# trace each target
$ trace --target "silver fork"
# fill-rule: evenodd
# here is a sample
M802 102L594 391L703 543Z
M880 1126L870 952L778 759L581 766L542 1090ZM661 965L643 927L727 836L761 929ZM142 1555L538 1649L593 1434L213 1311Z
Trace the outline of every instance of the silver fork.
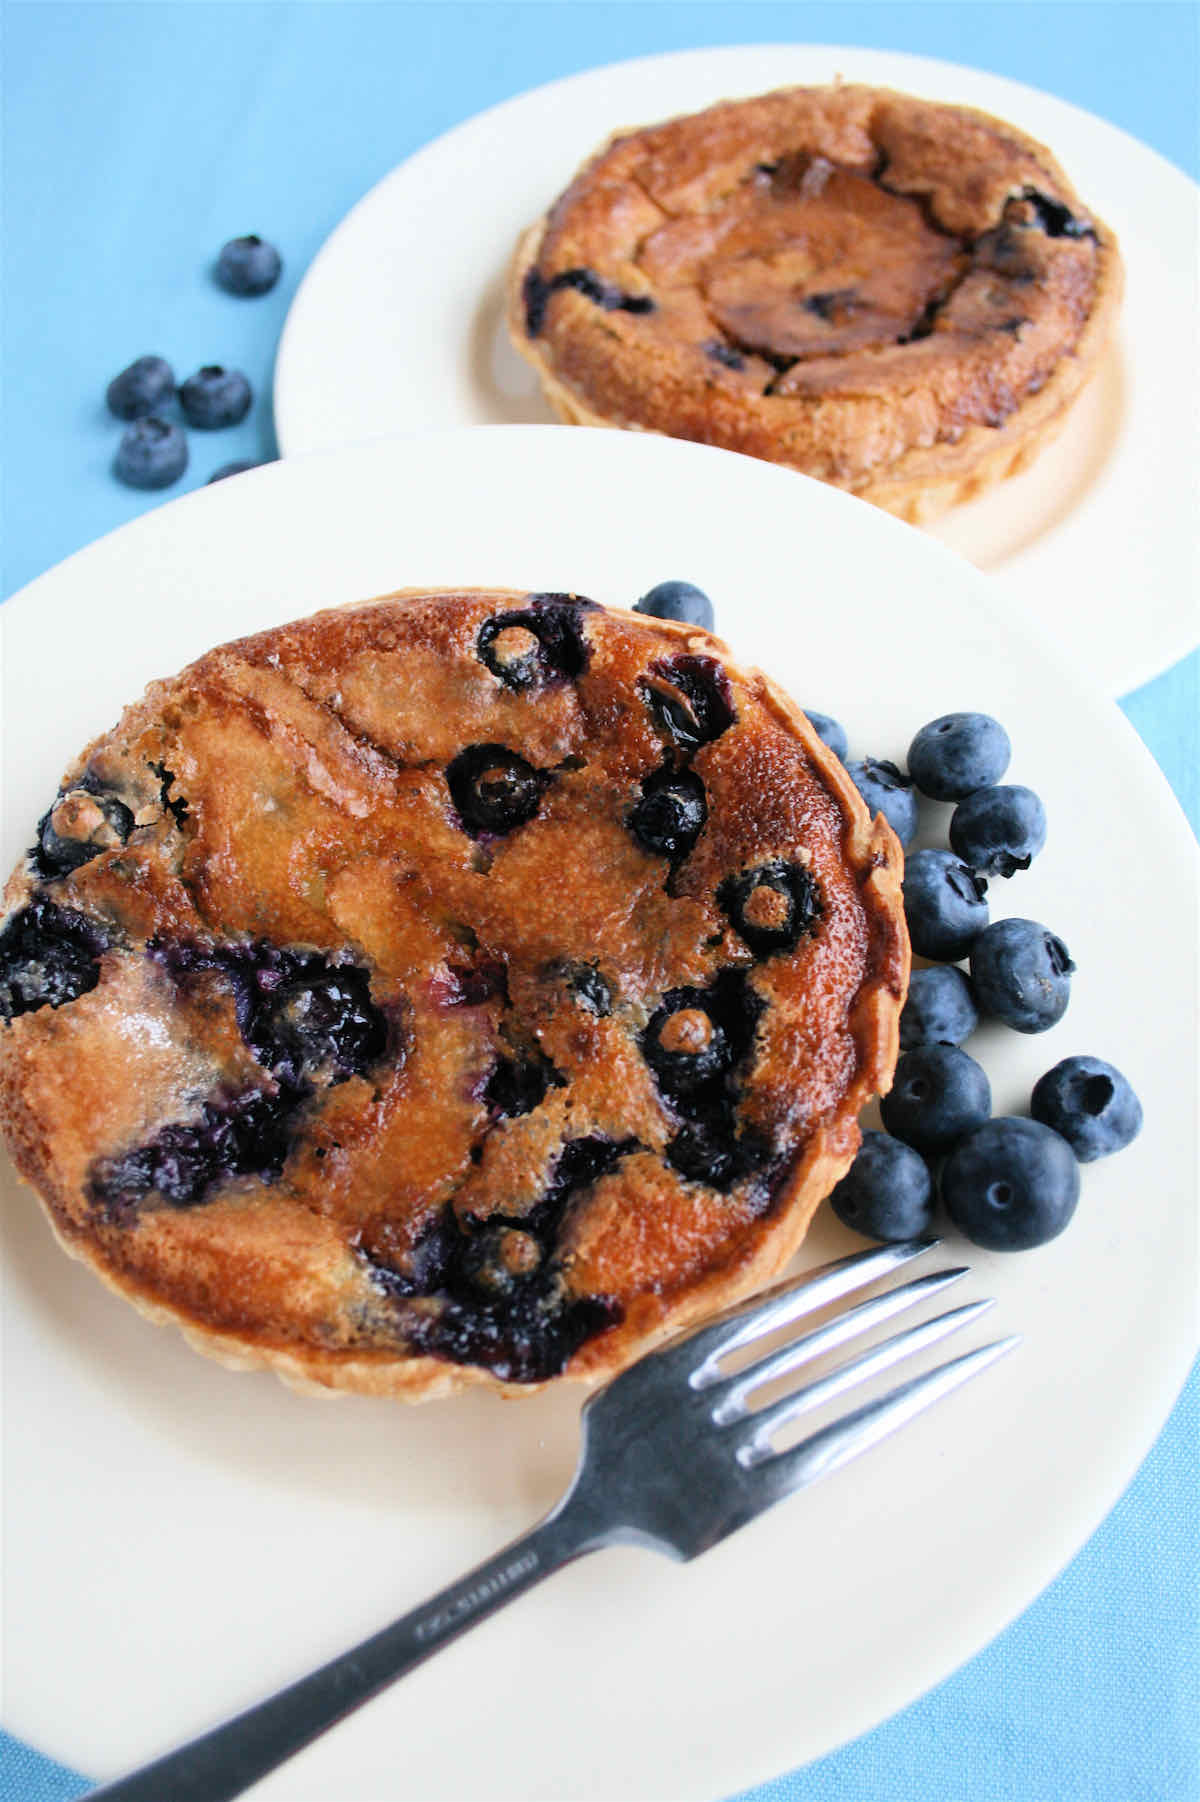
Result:
M695 1557L781 1499L867 1450L1018 1344L1017 1337L1002 1339L946 1362L851 1411L784 1450L772 1442L795 1419L975 1320L992 1302L974 1302L910 1327L756 1411L752 1392L791 1377L803 1366L937 1293L967 1273L965 1267L928 1274L859 1302L732 1374L721 1371L726 1360L890 1273L936 1246L937 1241L916 1241L852 1255L766 1292L654 1350L589 1397L582 1411L582 1447L574 1480L557 1506L534 1528L451 1586L361 1644L230 1721L125 1778L89 1793L92 1802L229 1802L364 1702L475 1624L578 1556L615 1543L637 1543L685 1561Z

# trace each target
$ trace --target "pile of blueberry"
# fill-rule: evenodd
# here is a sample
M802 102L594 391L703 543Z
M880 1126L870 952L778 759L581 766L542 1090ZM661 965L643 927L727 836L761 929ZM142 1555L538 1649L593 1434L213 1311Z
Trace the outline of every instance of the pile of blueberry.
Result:
M956 713L937 718L919 730L908 751L908 771L869 758L846 766L868 805L885 816L906 848L917 830L918 793L955 805L949 824L950 849L921 849L906 859L903 887L905 914L914 953L933 962L914 970L900 1025L901 1057L881 1112L885 1132L867 1132L857 1160L830 1198L839 1219L871 1237L899 1241L929 1230L936 1188L950 1220L971 1241L992 1250L1026 1250L1057 1237L1072 1217L1080 1191L1078 1165L1123 1148L1143 1123L1141 1105L1123 1074L1093 1056L1069 1056L1040 1078L1030 1095L1030 1117L991 1117L991 1089L986 1073L961 1047L983 1015L1024 1033L1039 1033L1059 1022L1067 1008L1074 965L1063 941L1037 921L1016 917L989 923L988 876L1007 878L1028 868L1046 842L1046 814L1040 798L1027 787L1001 784L1012 750L1001 723L981 713ZM809 715L820 736L844 757L845 735L835 722Z
M253 397L250 383L242 372L215 364L204 365L179 386L169 363L159 355L141 355L110 382L105 395L110 413L127 424L113 463L114 474L126 485L146 491L169 487L183 475L190 458L185 427L165 416L176 401L186 425L198 430L218 430L240 423L249 412ZM276 285L283 264L277 249L254 234L230 240L221 250L215 269L216 282L228 292L245 298L264 294ZM216 481L255 466L253 461L241 460L222 464L208 480Z
M1024 1033L1039 1033L1059 1022L1067 1008L1074 965L1063 941L1037 921L1013 917L989 923L988 880L1027 870L1046 842L1046 814L1040 798L1028 787L1000 783L1011 758L1010 738L999 721L978 712L947 714L923 726L908 749L907 772L888 760L848 760L848 736L836 719L810 710L806 716L823 742L842 760L871 811L883 814L906 850L917 834L919 795L954 804L947 849L922 849L905 858L904 909L914 954L930 962L914 970L900 1025L901 1052L892 1089L881 1105L884 1132L866 1132L856 1161L830 1197L840 1220L868 1236L891 1241L921 1236L932 1226L936 1190L951 1221L970 1241L992 1250L1022 1250L1048 1242L1064 1229L1075 1210L1080 1186L1078 1165L1124 1148L1140 1131L1143 1110L1127 1079L1109 1063L1091 1056L1068 1056L1037 1080L1030 1098L1030 1116L991 1117L991 1087L983 1067L961 1048L983 1015ZM704 592L684 582L665 582L643 595L634 610L712 630L714 609Z

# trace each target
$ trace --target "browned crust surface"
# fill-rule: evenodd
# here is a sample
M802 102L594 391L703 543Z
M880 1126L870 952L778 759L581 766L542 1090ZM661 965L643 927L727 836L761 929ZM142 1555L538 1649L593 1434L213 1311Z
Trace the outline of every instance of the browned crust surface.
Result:
M859 1109L891 1081L908 970L899 845L786 695L699 630L601 608L578 613L586 667L512 690L478 657L479 632L501 612L532 620L531 596L495 590L399 594L224 645L144 696L67 771L55 819L65 830L96 793L121 796L133 829L64 876L21 864L5 890L10 919L39 899L83 917L105 936L96 986L59 1006L35 1006L0 1027L0 1125L20 1174L36 1189L60 1242L151 1319L178 1324L192 1344L236 1367L267 1366L295 1385L420 1399L474 1383L523 1394L554 1373L450 1354L420 1329L446 1305L444 1291L411 1280L438 1221L480 1222L555 1269L555 1307L602 1299L616 1308L568 1349L563 1375L593 1381L619 1368L654 1339L752 1290L783 1267L857 1147ZM287 1151L276 1171L222 1177L186 1206L111 1185L113 1167L232 1098L279 1096L282 1070L238 1013L231 964L180 973L177 949L263 947L363 973L389 1038L364 1070L315 1065L287 1121ZM665 993L709 993L723 971L758 1011L733 1094L737 1142L769 1148L721 1188L680 1174L667 1153L688 1107L661 1087L639 1048ZM447 787L446 768L466 744L507 745L545 775L536 815L492 839L466 832ZM817 887L820 915L792 948L754 955L716 895L725 879L775 858L806 868ZM645 783L673 759L703 782L708 820L689 854L673 862L638 843L628 824ZM683 752L646 697L672 687L680 656L699 658L728 694L734 720ZM530 1244L566 1143L619 1142L623 1155L571 1193L549 1239ZM488 1085L500 1063L534 1059L554 1073L536 1105L498 1118ZM598 1016L563 976L587 965L604 975L612 1007Z
M1014 128L981 113L859 85L784 90L616 136L592 158L517 248L510 276L509 332L516 349L535 367L554 412L568 423L647 430L728 448L796 468L920 524L1029 464L1058 430L1110 342L1122 292L1122 268L1114 234L1081 203L1050 152Z

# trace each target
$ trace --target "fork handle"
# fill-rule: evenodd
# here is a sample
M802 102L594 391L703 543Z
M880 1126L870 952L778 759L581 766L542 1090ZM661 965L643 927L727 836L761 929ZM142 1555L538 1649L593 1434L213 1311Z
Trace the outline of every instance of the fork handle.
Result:
M124 1778L87 1793L89 1802L229 1802L363 1703L445 1645L573 1559L601 1543L583 1515L572 1513L566 1502L527 1533L420 1606L350 1650L229 1721Z

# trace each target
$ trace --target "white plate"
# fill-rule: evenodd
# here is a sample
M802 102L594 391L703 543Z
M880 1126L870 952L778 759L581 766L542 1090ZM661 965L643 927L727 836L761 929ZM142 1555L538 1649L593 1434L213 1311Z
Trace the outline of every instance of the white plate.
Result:
M504 274L518 233L547 207L585 157L614 130L690 111L721 98L838 76L973 105L1008 119L1052 147L1081 195L1118 234L1127 264L1127 289L1117 348L1076 408L1063 434L1032 469L957 510L933 534L1006 582L1006 606L1039 622L1108 693L1125 693L1164 669L1200 640L1197 468L1197 188L1154 151L1100 119L1041 92L983 72L893 52L785 44L674 53L593 70L532 91L472 118L404 162L359 202L317 255L290 309L277 358L274 401L278 439L285 455L414 429L552 419L533 374L509 346L501 321Z
M438 1657L261 1787L280 1802L716 1798L797 1764L864 1730L951 1671L1038 1593L1114 1502L1163 1421L1190 1357L1195 1274L1195 1172L1183 1128L1195 1097L1194 846L1168 789L1126 722L990 607L992 587L957 557L865 505L768 465L688 443L563 428L507 428L400 440L276 464L159 508L45 575L4 607L8 712L4 868L17 858L67 759L151 679L225 638L404 584L477 584L576 590L622 604L667 575L703 582L735 652L769 666L805 704L842 716L858 749L901 756L915 727L946 709L981 706L1006 718L1016 747L1012 775L1043 790L1051 823L1049 846L1026 875L993 889L996 910L1039 917L1065 937L1080 967L1066 1020L1040 1040L992 1029L973 1042L992 1076L997 1112L1021 1108L1036 1075L1067 1053L1091 1050L1121 1065L1146 1100L1146 1131L1127 1153L1086 1170L1078 1217L1054 1245L1011 1259L974 1254L964 1297L995 1294L999 1307L969 1340L1020 1331L1025 1346L930 1418L685 1568L630 1549L582 1561ZM574 1461L578 1393L501 1403L479 1394L418 1409L353 1397L326 1404L292 1395L267 1375L229 1374L138 1317L56 1249L32 1198L9 1179L3 1196L6 1725L82 1770L108 1775L200 1729L353 1642L528 1526L554 1500ZM851 1247L851 1236L824 1217L805 1251L810 1264Z

